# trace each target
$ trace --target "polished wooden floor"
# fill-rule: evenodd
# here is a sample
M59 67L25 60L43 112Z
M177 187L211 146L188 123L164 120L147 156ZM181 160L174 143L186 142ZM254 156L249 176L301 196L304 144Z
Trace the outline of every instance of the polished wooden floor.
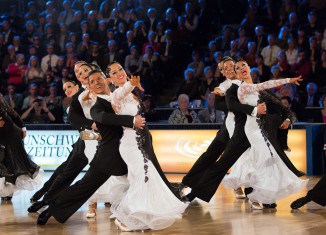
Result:
M235 199L233 192L224 188L221 186L209 204L196 200L190 204L184 215L183 219L179 220L172 226L164 230L158 231L145 231L146 234L224 234L244 235L251 234L263 235L268 234L274 235L281 234L310 235L326 234L326 209L312 202L307 205L300 210L292 211L289 206L291 202L297 198L306 194L306 191L316 184L318 177L311 177L308 188L297 194L279 201L277 209L265 209L261 211L252 211L245 200ZM2 202L0 206L0 235L15 235L38 234L42 235L71 234L76 234L80 235L89 234L103 234L107 235L120 233L127 234L131 234L127 232L119 232L114 225L114 221L109 219L110 209L101 204L98 210L96 219L85 219L86 206L84 206L64 224L57 223L52 217L46 226L37 226L35 222L38 214L28 214L26 209L30 206L29 199L33 192L23 192L13 197L12 202ZM173 182L179 182L183 175L168 175L169 180ZM46 177L49 177L50 173L46 173ZM133 234L137 234L142 232L132 232Z

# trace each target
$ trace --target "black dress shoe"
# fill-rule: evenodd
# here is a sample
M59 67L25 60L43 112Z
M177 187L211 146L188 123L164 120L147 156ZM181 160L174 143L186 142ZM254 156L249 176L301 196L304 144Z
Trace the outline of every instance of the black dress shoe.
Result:
M30 199L31 202L35 202L39 200L46 192L42 189L41 189L35 193Z
M303 198L300 198L296 200L293 202L292 203L290 206L292 209L297 209L303 206L309 202L310 200L305 197L301 197Z
M273 203L269 204L263 204L263 207L266 208L273 209L271 208L276 208L277 206L277 204L276 203Z
M47 205L48 204L44 201L40 201L36 202L33 204L28 208L28 212L33 213L37 212L39 210L43 207Z
M39 216L37 220L37 224L40 225L45 225L51 216L52 216L49 210L47 208L46 210L42 212Z

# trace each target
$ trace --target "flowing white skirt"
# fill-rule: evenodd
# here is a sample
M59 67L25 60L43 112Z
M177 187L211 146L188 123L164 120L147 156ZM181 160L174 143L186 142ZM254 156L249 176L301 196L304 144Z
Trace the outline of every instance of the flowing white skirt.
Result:
M3 197L10 196L14 194L16 195L20 193L22 190L26 190L31 191L38 189L42 184L44 173L43 169L39 168L34 174L32 178L30 176L26 175L22 175L18 177L17 178L15 184L7 183L5 182L5 178L0 178L0 196Z
M147 175L149 181L145 182L144 158L138 147L136 140L136 134L134 130L130 129L125 129L124 134L121 140L120 149L121 156L128 166L128 180L130 185L128 190L124 194L120 201L116 201L111 206L112 217L115 217L124 224L131 230L138 230L151 229L156 230L163 229L172 225L176 219L180 219L188 204L182 202L173 194L162 179L154 166L149 160L147 164L148 166Z
M120 199L125 191L129 188L129 183L126 176L111 176L88 200L87 203L89 205L93 204L97 202L108 202L112 204L115 201ZM85 151L84 151L89 163L92 161L95 155L98 143L98 141L94 140L85 140Z
M245 132L249 141L251 146L237 161L232 167L232 172L224 177L223 184L227 188L236 189L242 186L245 187L253 187L253 192L248 195L249 198L267 204L272 203L280 199L299 192L304 187L308 184L308 180L303 180L299 178L289 169L278 155L273 147L268 140L265 141L255 117L247 116L247 121L245 125ZM270 152L274 155L272 157Z

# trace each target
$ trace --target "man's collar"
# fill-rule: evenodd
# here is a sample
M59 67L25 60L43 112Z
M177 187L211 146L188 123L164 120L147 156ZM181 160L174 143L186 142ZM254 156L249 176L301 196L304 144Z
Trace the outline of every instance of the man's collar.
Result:
M233 82L231 83L238 85L239 87L242 82L241 80L236 79L231 81Z
M112 100L111 96L106 94L97 94L97 97L99 97L103 99L108 101L109 102L113 101Z

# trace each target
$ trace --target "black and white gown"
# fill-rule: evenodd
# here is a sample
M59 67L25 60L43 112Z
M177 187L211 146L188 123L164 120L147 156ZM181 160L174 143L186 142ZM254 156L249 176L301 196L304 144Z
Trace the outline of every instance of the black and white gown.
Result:
M13 174L13 177L4 177L0 178L0 196L3 197L10 196L14 193L16 194L22 190L27 190L31 191L37 189L41 185L44 171L36 164L31 159L24 148L23 139L23 132L22 128L24 127L23 122L20 117L5 101L2 95L0 93L0 116L5 122L4 126L0 128L0 143L4 148L5 157L2 163L7 169L8 173Z
M235 189L241 186L253 188L253 192L247 195L250 199L264 203L272 203L291 194L297 193L307 185L308 180L303 180L297 177L285 164L279 156L270 142L268 141L262 128L261 119L256 117L247 115L247 120L245 126L245 133L251 145L250 149L243 154L232 167L232 172L224 177L223 182L224 186ZM279 79L257 84L251 84L244 82L241 83L238 89L238 98L241 103L256 106L259 99L259 91L289 83L289 79Z
M123 135L120 142L120 153L128 168L128 174L127 178L129 182L129 188L124 194L121 199L113 203L111 206L112 217L115 217L124 224L131 230L139 230L150 229L157 230L166 228L172 225L176 219L180 219L188 204L182 202L176 195L171 188L157 162L155 154L152 148L151 137L146 126L143 131L124 127ZM122 115L129 115L134 116L139 114L140 104L131 93L126 93L126 85L114 91L115 95L107 98L115 105L117 114Z

